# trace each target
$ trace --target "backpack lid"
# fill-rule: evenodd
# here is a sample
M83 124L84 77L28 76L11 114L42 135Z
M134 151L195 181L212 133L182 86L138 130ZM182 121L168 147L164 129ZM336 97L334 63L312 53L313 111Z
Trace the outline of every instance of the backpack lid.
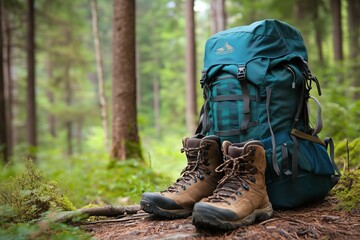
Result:
M246 26L241 26L233 28L217 33L207 40L205 47L204 62L204 71L206 71L212 67L219 64L224 65L228 64L245 65L252 60L260 58L272 59L282 57L288 55L288 54L297 55L305 61L308 59L307 52L301 33L295 28L284 22L272 19L268 19L266 20L258 21Z

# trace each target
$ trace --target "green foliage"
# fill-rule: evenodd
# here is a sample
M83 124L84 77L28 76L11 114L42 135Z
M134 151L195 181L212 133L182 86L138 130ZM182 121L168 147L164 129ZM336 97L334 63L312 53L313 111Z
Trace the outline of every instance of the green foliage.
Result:
M360 167L360 137L352 140L348 140L348 139L341 141L336 144L335 153L336 158L337 156L339 163L341 160L344 166L344 169L348 170L353 169L359 169Z
M334 189L333 192L334 193L336 198L339 200L338 207L345 210L349 211L357 209L360 209L360 197L359 199L360 193L360 169L350 172L346 172L341 178L339 182Z
M184 34L185 30L184 22L183 2L179 0L172 1L164 0L153 1L143 0L137 0L137 21L136 25L137 43L137 48L139 56L139 63L140 69L138 77L140 85L140 92L136 93L140 96L138 108L140 117L146 125L139 125L141 131L149 128L153 128L157 118L160 123L160 132L167 135L169 131L178 129L180 125L185 130L185 62L185 50L184 52L185 38ZM159 82L160 88L159 98L160 100L160 112L159 116L155 116L154 111L154 82L155 78ZM151 34L147 34L149 29L151 29Z
M142 137L143 141L144 153L144 157L146 158L146 162L154 169L159 172L164 173L173 180L179 177L181 170L185 167L187 163L185 155L180 151L182 147L182 135L174 133L169 133L157 139L151 138L151 135L143 133Z
M77 239L89 239L90 237L76 228L52 222L51 215L60 210L71 210L75 209L68 199L72 201L79 208L90 203L101 205L109 204L118 205L126 205L138 203L142 193L146 191L159 191L165 188L170 182L169 178L156 173L144 163L140 163L134 160L122 161L110 161L105 153L101 150L102 146L96 146L88 142L85 148L92 148L93 152L65 158L53 151L42 151L38 159L39 163L38 168L31 162L27 162L25 167L16 162L3 168L0 174L0 228L0 240L3 236L7 239L50 239ZM94 132L94 136L89 137L89 141L96 141L101 133ZM30 224L35 218L38 223ZM59 184L48 179L56 180Z
M142 192L153 190L160 190L164 185L167 179L156 173L143 163L140 163L135 160L120 161L110 161L105 153L96 152L88 153L71 157L64 160L58 163L57 158L49 159L49 162L44 163L39 166L45 170L49 178L58 179L67 190L67 196L73 202L75 206L79 208L90 203L104 204L125 205L138 203ZM56 164L57 168L50 168L51 164Z
M64 194L64 191L60 188L56 182L47 180L35 166L31 160L27 160L25 171L18 174L8 181L2 183L0 187L0 201L1 213L0 211L1 219L0 224L7 222L25 222L40 218L42 214L48 211L53 211L57 209L64 210L76 210L72 204Z
M56 239L61 240L59 239L76 240L83 240L92 239L92 237L83 231L76 227L69 226L65 224L48 221L42 221L36 224L22 223L13 224L7 228L0 229L0 240L26 240L37 239L41 240Z
M37 158L38 168L42 171L44 178L56 181L61 188L66 190L66 194L70 201L78 208L91 203L102 203L118 205L124 205L138 203L143 191L163 190L171 181L168 177L174 177L166 171L172 172L178 169L177 176L182 168L176 167L179 161L175 160L184 158L174 157L180 155L181 141L181 137L175 136L168 138L161 144L157 141L153 139L151 141L144 137L143 144L145 162L140 163L135 160L131 160L120 162L110 160L108 153L104 152L103 139L103 133L100 128L92 128L83 144L83 149L84 153L74 155L70 157L62 153L61 148L53 147L63 144L60 138L52 139L48 139L46 146L38 154ZM0 172L0 182L2 183L24 169L24 165L22 161L18 161L20 153L14 158L13 163L6 166ZM182 167L186 162L181 161ZM166 172L166 175L160 174Z

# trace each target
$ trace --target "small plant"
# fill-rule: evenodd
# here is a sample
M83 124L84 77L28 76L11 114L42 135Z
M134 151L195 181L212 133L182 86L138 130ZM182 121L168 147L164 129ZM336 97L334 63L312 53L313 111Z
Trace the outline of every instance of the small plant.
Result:
M18 223L31 221L40 218L45 212L59 210L75 210L75 208L65 195L64 191L60 188L56 182L47 180L36 167L32 160L27 160L25 164L25 170L0 185L0 225L11 222L12 223Z

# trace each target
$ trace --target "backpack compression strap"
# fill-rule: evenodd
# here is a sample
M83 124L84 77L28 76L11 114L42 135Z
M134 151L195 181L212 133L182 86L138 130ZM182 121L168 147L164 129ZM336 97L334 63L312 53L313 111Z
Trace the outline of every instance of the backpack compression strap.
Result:
M238 67L237 79L240 81L240 85L242 90L243 100L243 110L244 118L242 123L241 124L240 129L243 134L246 134L249 127L249 123L251 118L250 107L250 96L249 91L247 86L246 77L246 67L242 65Z
M331 164L332 162L333 167L335 170L337 174L335 175L340 176L341 176L341 173L335 162L334 145L332 138L328 137L329 138L325 138L324 140L326 147L327 150L329 145Z
M266 108L268 124L271 136L272 150L272 160L273 168L277 175L279 176L280 174L280 170L277 162L276 151L276 144L275 135L272 129L270 115L269 106L270 108L271 91L272 91L270 87L266 87Z

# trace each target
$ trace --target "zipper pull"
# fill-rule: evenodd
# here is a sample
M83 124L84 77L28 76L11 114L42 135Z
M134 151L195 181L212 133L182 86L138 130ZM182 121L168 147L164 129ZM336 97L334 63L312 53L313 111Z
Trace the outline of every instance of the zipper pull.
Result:
M296 76L293 70L288 66L286 68L292 73L293 77L292 85L292 89L295 89L296 83Z

